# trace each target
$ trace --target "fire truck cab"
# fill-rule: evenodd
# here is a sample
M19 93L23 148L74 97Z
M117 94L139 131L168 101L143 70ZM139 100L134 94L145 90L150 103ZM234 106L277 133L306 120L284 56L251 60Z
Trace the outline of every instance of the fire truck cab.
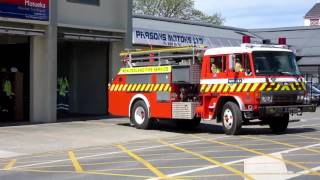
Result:
M174 120L179 126L196 127L202 120L215 120L222 125L226 134L231 135L240 134L242 125L263 124L268 124L273 132L282 133L287 129L290 114L296 114L300 115L304 112L315 112L315 106L311 105L306 90L306 83L303 77L299 72L294 53L286 46L284 37L279 39L279 44L250 44L250 37L243 37L244 43L238 47L225 47L208 49L204 47L190 47L170 48L142 51L128 51L121 54L126 67L122 68L108 88L109 98L109 112L114 115L129 117L131 124L140 129L149 129L159 120Z

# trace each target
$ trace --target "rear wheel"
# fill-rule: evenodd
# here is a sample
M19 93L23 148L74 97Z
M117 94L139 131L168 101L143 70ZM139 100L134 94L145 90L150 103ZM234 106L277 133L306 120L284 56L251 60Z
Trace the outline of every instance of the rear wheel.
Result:
M227 102L223 107L221 118L222 120L223 129L226 135L235 135L239 134L241 129L242 123L242 114L239 107L236 103L232 102Z
M146 105L143 101L139 100L133 106L131 110L131 114L130 117L131 123L133 123L136 128L139 129L150 129L152 126L152 120L150 119L148 109Z
M289 114L285 114L279 117L272 117L268 118L269 125L271 130L272 130L273 133L279 134L284 133L287 129L289 122Z

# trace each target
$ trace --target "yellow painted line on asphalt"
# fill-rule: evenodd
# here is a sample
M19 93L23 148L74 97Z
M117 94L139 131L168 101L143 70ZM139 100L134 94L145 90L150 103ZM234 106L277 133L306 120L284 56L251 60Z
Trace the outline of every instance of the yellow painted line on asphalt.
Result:
M158 169L149 162L133 152L128 149L122 145L117 145L117 147L134 159L142 164L146 167L158 177L160 178L167 179L167 176L164 174Z
M199 158L200 159L207 161L213 164L228 170L234 173L239 176L241 176L247 179L252 180L254 179L250 176L230 166L206 156L190 150L183 148L173 144L171 144L162 140L159 140L160 143L177 150L187 153Z
M299 148L300 146L295 145L287 143L274 140L261 138L256 137L242 136L241 138L253 139L267 142L272 142L272 143L281 145L286 146L292 148ZM309 151L315 153L320 153L320 151L315 150L308 148L304 149L307 151Z
M77 159L75 153L72 151L70 151L68 152L69 158L71 161L74 168L77 173L80 173L84 172L84 171L81 165Z
M122 174L110 173L106 173L94 171L85 171L82 174L100 175L111 176L124 177L137 178L141 179L142 177L143 179L152 178L151 176L135 175ZM60 171L46 170L28 169L15 169L11 171L18 172L30 172L47 173L67 173L74 174L78 172L70 171Z
M17 160L15 159L11 160L10 162L7 162L9 163L5 165L3 169L7 171L13 170L12 169L14 165L15 165Z
M190 135L192 136L198 139L199 139L216 144L220 144L223 145L240 149L244 151L253 153L254 154L267 157L281 161L292 166L294 166L309 172L312 172L309 174L320 176L320 172L315 172L311 170L311 169L307 167L297 163L293 161L282 159L277 157L270 154L267 154L260 151L258 151L254 149L248 148L239 145L233 144L232 144L225 142L213 140L203 138L199 136L194 135Z
M315 140L320 141L320 138L312 137L304 135L290 135L292 136L301 137L302 138Z

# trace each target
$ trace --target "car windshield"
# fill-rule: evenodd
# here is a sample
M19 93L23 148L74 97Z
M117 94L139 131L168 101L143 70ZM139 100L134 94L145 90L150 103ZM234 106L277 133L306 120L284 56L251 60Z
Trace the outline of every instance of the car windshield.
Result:
M296 61L294 54L292 52L280 51L254 51L253 54L253 58L256 75L300 75L300 74Z

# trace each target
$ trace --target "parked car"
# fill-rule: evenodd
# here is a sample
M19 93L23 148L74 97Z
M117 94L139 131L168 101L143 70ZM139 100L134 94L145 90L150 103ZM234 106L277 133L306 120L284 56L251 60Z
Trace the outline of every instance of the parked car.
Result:
M308 95L310 98L312 104L320 105L320 89L319 89L313 85L309 84L307 84L307 87Z

